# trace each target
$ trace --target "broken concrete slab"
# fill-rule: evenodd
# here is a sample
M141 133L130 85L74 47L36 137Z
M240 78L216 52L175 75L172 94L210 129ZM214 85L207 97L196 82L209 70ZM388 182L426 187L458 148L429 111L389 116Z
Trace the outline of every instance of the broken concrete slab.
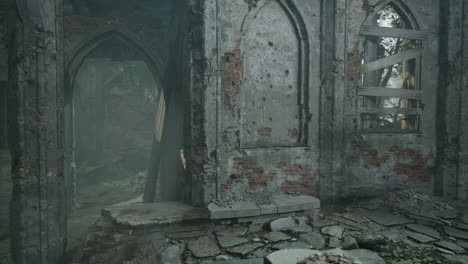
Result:
M447 235L455 238L459 238L461 239L468 240L468 232L453 228L448 226L444 226L444 230Z
M375 253L371 251L358 249L358 250L345 251L340 249L329 250L327 251L322 251L302 249L285 249L274 252L266 257L266 258L269 263L274 264L297 263L305 260L311 258L316 258L322 256L339 256L344 257L358 263L385 264L384 260Z
M344 228L341 226L336 225L334 226L330 226L322 227L321 230L322 234L328 235L334 237L341 238L344 231Z
M248 228L242 227L223 227L222 229L214 231L214 232L217 236L236 237L243 236L248 232Z
M246 217L257 216L261 215L261 211L260 207L253 202L245 201L233 202L230 206L219 206L214 203L209 203L208 208L210 215L210 219L224 219L237 218Z
M302 234L299 236L299 240L304 242L308 244L315 249L321 250L322 249L325 247L325 241L324 237L320 234L315 232L313 232L306 234Z
M296 223L292 217L288 217L284 218L280 218L272 221L269 225L271 231L284 231L292 227L296 226Z
M199 264L263 264L264 262L263 258L253 258L251 259L232 259L228 260L212 261L204 261Z
M276 204L278 209L278 213L294 212L299 211L317 210L320 209L320 200L314 197L306 195L289 195L282 193L277 193L272 196L271 200Z
M344 250L348 250L359 249L359 247L355 238L350 236L346 236L348 237L345 237L341 245L340 244L340 248Z
M195 257L203 258L204 257L211 257L217 255L221 253L217 244L210 239L209 237L205 236L200 238L188 241L187 243L187 247L192 253Z
M448 241L438 241L440 242L435 242L434 244L444 249L449 250L457 254L461 254L465 252L465 251L463 248L456 244L452 242Z
M234 254L242 255L246 255L250 252L259 248L263 246L265 244L257 242L259 243L252 243L246 244L232 248L228 249L227 251Z
M288 240L292 238L288 235L284 233L280 232L271 232L264 234L262 237L274 243L279 241Z
M464 224L468 224L468 210L464 210L466 211L463 211L460 217L460 221L464 223Z
M169 233L165 235L168 237L174 239L178 239L193 238L200 237L206 235L207 231L203 230L197 230L195 231L189 231L179 232Z
M454 226L458 229L461 229L467 231L468 231L468 224L460 223L459 223Z
M235 246L249 242L251 240L244 238L238 237L234 237L218 236L217 238L219 245L223 248L227 248Z
M307 233L312 232L312 228L310 226L306 225L296 225L298 226L294 226L287 229L287 233L288 232L295 234Z
M439 232L432 228L424 225L416 224L410 224L406 226L409 230L429 236L438 240L441 239Z
M260 213L261 215L276 214L278 213L278 208L276 204L272 203L268 204L257 204L257 205L260 209Z
M434 238L426 235L424 234L408 231L406 231L408 237L420 243L427 243L432 242L438 240Z
M183 262L181 256L185 249L185 246L181 245L171 245L162 252L159 259L160 263L182 264Z
M175 223L192 220L200 220L209 219L209 212L203 208L196 208L180 202L163 202L161 203L137 204L126 206L114 206L102 209L103 216L109 217L114 220L118 224L128 226L134 228L139 228L163 224Z
M462 241L463 240L460 240L456 241L456 243L457 244L462 247L466 250L468 250L468 242Z
M308 244L301 241L286 241L272 245L271 248L279 250L286 249L311 249L311 246Z
M411 224L414 222L413 220L400 215L398 215L382 210L377 210L375 211L367 211L365 214L366 218L367 217L371 220L381 225L389 227L390 226L403 225L407 224Z

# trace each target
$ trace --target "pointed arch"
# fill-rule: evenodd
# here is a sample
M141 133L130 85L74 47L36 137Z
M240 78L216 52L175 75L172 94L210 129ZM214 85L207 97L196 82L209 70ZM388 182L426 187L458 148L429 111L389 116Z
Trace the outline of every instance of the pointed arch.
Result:
M66 64L65 73L65 99L66 103L70 102L73 94L74 84L79 69L88 55L95 49L108 40L115 38L118 38L143 53L145 62L152 73L154 81L157 83L158 87L162 87L163 66L161 59L155 56L151 51L151 50L145 43L132 33L122 28L113 26L107 26L96 31L85 39L74 49L66 56L65 60Z
M241 135L240 148L250 148L265 147L265 148L303 146L308 145L308 123L305 118L309 112L310 47L308 31L305 22L294 1L290 0L260 0L243 19L240 32L242 36L240 46L243 68L243 78L247 80L241 83L244 87L264 87L255 89L241 89L241 102L252 111L244 111L241 120ZM288 108L289 113L282 113L291 118L273 122L271 117L266 116L276 116L278 109L269 106L274 104L247 104L246 99L253 100L258 99L262 102L277 102L281 96L283 102L288 102L296 107ZM263 127L270 128L278 132L266 138L262 131ZM276 28L269 27L268 33L259 27L258 23L275 24ZM264 117L260 119L254 115L249 115L261 108L264 112ZM263 64L265 69L258 68L255 61L261 58L265 60ZM276 60L283 58L283 70L276 66ZM270 33L269 37L259 38L254 36L260 32L264 35ZM268 93L263 93L262 89L269 85L270 89ZM289 127L295 136L288 136L288 130L284 127ZM288 91L281 90L281 86L288 87ZM268 71L264 79L261 75L265 74L264 70ZM269 56L271 51L276 57ZM280 38L285 39L282 43Z
M417 15L418 13L413 10L406 4L404 0L386 0L379 4L375 7L373 12L368 15L363 24L363 26L368 25L373 25L373 19L377 14L379 12L384 8L390 5L395 9L398 13L407 23L411 25L411 29L416 30L420 30L421 21Z

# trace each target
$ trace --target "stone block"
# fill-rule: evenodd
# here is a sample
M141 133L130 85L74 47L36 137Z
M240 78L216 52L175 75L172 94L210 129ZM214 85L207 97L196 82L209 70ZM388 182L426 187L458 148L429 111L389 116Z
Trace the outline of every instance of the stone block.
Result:
M289 195L281 193L277 193L272 196L272 201L277 205L278 209L278 213L284 213L291 212L304 211L315 210L320 209L320 200L314 197L305 195Z
M227 207L219 206L213 203L208 205L208 209L210 213L210 219L224 219L237 218L246 217L257 216L261 215L261 209L256 204L252 202L243 201L241 202L234 202L231 206Z

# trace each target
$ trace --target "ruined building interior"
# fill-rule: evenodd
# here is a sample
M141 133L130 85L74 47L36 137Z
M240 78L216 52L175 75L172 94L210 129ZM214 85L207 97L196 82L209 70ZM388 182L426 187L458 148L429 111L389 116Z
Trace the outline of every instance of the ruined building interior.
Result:
M0 0L0 264L110 263L141 264L147 263L238 264L361 263L365 264L468 263L468 101L468 0L51 0Z

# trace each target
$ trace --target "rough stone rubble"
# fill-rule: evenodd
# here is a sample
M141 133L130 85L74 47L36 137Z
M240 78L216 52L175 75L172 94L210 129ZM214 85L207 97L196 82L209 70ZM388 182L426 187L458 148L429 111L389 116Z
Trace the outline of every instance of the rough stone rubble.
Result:
M405 264L428 263L468 263L468 209L453 202L449 203L437 198L409 191L400 191L373 198L353 202L341 207L324 207L318 217L310 217L300 212L216 221L195 221L173 224L141 227L123 226L115 224L115 220L108 216L101 218L82 245L69 255L69 263L181 263L224 264L289 263L392 263Z

